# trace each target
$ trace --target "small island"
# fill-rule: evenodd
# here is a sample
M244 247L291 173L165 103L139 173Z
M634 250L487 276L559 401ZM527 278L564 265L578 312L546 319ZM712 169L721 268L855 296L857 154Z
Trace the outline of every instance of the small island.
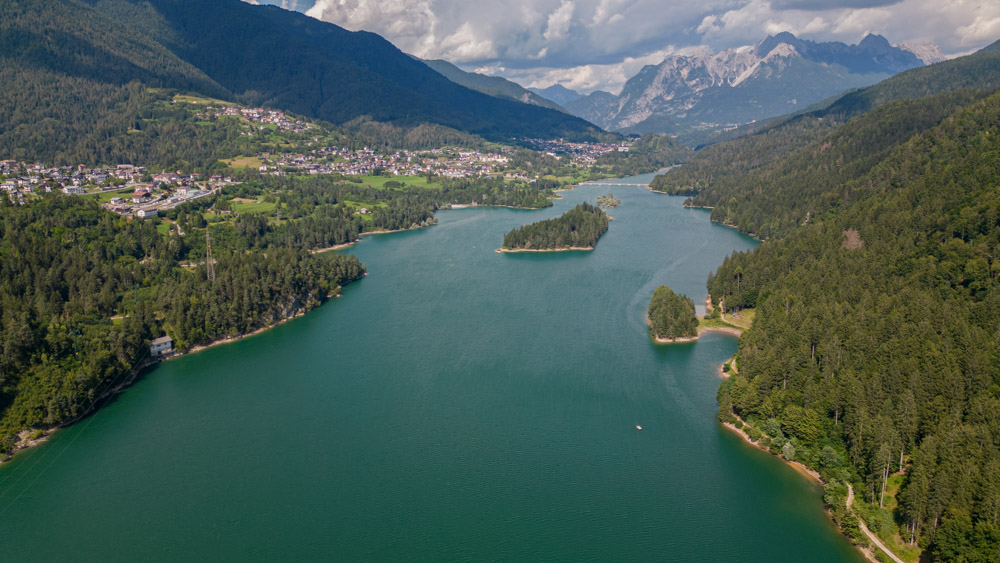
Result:
M597 202L599 206L606 208L615 208L620 205L621 201L609 193L608 195L598 197Z
M498 252L548 252L574 250L593 250L598 240L608 229L609 218L603 210L585 202L568 211L558 218L546 220L516 228L505 235L502 247Z
M688 297L674 293L668 286L661 285L654 292L648 310L648 322L650 326L653 338L660 343L690 342L697 339L699 322L696 315L693 301Z

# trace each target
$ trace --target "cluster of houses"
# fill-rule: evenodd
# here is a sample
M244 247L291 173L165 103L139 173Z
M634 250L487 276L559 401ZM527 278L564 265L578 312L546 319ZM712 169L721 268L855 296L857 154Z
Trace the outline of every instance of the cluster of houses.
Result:
M156 216L159 209L168 209L186 202L209 196L214 191L232 182L232 178L221 175L214 175L204 180L199 173L184 174L178 173L162 173L152 175L151 182L132 186L133 191L111 198L105 207L122 215L133 215L143 219Z
M558 158L564 155L568 155L573 163L583 166L590 166L596 163L597 159L610 152L629 152L634 140L626 140L616 143L594 143L572 142L561 140L533 139L524 139L527 145L533 149Z
M37 163L20 162L13 160L0 160L0 191L6 192L9 198L23 205L26 197L39 193L47 193L56 190L71 194L84 194L91 190L105 188L110 189L139 181L147 173L145 168L127 164L110 167L89 168L84 165L69 167L52 167Z
M210 106L206 108L207 114L213 117L228 116L237 116L253 124L259 124L263 129L268 125L275 125L279 131L287 133L304 133L314 128L312 124L299 120L288 118L284 112L262 108L243 108L231 106L215 107ZM244 135L253 135L253 132L245 132ZM206 113L200 116L205 117Z
M357 150L340 147L329 146L316 149L307 154L265 155L259 171L278 175L288 172L316 175L329 174L354 175L365 175L380 174L396 176L421 176L430 174L451 178L478 177L495 174L501 171L509 161L508 157L502 154L455 148L441 148L425 151L415 151L403 150L387 154L380 154L367 147Z
M198 173L185 174L181 172L150 174L145 167L124 164L106 168L68 167L49 167L39 164L2 160L0 164L0 191L6 192L11 200L22 205L30 195L45 192L59 191L72 195L91 195L116 192L103 206L123 215L145 218L156 216L157 210L175 206L181 203L210 195L212 191L232 182L231 178L221 175L204 178Z

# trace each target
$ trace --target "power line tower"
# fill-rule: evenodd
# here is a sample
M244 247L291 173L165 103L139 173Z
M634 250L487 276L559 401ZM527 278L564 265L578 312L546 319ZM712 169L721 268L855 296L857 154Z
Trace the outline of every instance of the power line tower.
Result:
M211 243L210 227L206 227L206 258L207 274L209 281L214 282L215 280L214 261L212 256Z

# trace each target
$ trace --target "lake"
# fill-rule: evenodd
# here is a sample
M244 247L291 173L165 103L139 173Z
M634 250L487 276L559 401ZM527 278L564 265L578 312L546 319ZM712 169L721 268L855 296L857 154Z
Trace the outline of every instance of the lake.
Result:
M683 198L650 193L642 187L585 185L564 193L553 208L536 211L484 208L441 211L437 227L370 237L352 249L371 274L314 312L262 334L161 364L96 414L0 467L0 560L481 560L862 561L860 556L836 530L822 509L821 490L780 461L743 443L716 422L717 367L737 351L735 337L711 333L695 343L664 346L652 344L643 317L653 290L662 283L693 299L702 313L706 277L732 251L752 248L756 241L710 221L708 211L682 208ZM551 217L608 192L621 199L608 232L591 252L496 254L505 233L516 226ZM645 184L652 174L621 181Z

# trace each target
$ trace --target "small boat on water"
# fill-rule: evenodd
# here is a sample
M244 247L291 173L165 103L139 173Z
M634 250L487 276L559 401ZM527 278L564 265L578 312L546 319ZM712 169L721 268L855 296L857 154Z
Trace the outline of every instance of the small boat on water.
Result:
M638 425L636 425L636 429L638 430L642 430L642 426Z

